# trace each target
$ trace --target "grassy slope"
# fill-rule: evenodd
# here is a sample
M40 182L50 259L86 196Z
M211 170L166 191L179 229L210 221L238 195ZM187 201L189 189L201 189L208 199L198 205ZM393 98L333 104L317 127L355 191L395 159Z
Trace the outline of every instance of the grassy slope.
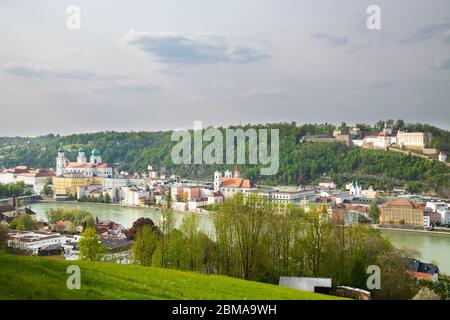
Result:
M0 258L0 299L190 299L194 300L235 299L285 299L306 300L333 299L334 297L294 290L277 286L214 275L205 275L198 273L164 269L151 268L132 265L118 265L106 263L75 262L40 258L24 257L2 254ZM81 290L68 290L66 286L67 277L66 268L72 264L79 265L81 270Z

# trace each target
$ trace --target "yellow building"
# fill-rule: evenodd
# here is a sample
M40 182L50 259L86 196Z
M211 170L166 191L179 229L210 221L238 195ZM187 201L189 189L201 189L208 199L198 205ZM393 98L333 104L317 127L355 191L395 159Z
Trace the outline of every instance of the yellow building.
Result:
M53 177L53 182L54 194L58 196L64 196L77 197L78 187L84 187L92 185L101 185L103 179L99 177Z
M416 203L409 200L402 198L398 198L400 199L391 200L386 203L381 207L380 212L380 222L383 224L402 224L416 226L424 226L424 210Z

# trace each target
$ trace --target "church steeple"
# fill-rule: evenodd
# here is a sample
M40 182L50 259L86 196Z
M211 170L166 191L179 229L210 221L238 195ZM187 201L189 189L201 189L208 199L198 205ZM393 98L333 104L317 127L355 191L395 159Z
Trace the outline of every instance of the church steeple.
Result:
M61 144L59 148L58 149L58 155L56 159L56 175L59 176L63 176L65 172L66 168L67 162L64 151L64 149Z

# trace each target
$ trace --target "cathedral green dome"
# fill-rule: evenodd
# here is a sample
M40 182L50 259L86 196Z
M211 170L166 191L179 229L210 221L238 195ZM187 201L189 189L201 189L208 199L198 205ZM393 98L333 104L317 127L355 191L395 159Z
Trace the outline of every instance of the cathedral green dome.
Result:
M100 151L97 149L93 149L91 153L91 155L95 156L99 156L100 155Z
M85 151L86 150L82 147L80 147L79 150L80 153L84 153Z
M63 147L61 145L58 149L58 153L63 153L64 151Z

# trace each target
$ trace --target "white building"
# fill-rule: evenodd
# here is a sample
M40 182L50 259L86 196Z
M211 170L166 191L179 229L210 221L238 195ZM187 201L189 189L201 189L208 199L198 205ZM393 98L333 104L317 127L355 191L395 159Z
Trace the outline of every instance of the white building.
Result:
M148 165L148 175L150 179L157 179L158 177L157 171L155 170L154 170L152 165Z
M7 243L8 247L15 248L22 250L27 251L33 254L38 254L39 250L50 245L63 245L66 241L66 237L58 233L48 232L34 231L30 231L10 230L8 234L8 238Z
M361 197L362 195L362 188L358 181L355 181L350 184L349 189L350 194L356 197Z
M385 149L390 146L394 144L397 144L397 137L385 131L381 131L378 135L366 136L363 140L363 145L367 145L367 146L379 149Z
M188 210L193 212L197 212L198 210L199 209L205 207L207 204L208 206L208 200L207 198L205 199L197 199L188 201Z
M442 210L443 209L447 209L447 204L445 202L441 201L430 201L426 202L426 208L429 208L433 210L434 211Z
M439 154L438 159L441 162L446 162L447 160L447 154L443 151L442 150Z
M319 188L326 189L335 189L337 187L335 183L330 179L324 179L319 182Z
M244 179L239 177L241 173L238 166L233 173L227 169L224 173L223 178L221 173L217 170L214 174L214 191L216 192L220 191L224 198L225 199L246 190L251 189L250 179Z
M369 199L376 199L377 197L377 193L373 188L372 186L368 186L370 187L366 190L361 190L363 191L361 193L362 197Z
M430 134L429 133L419 132L412 132L398 131L397 134L397 144L401 146L406 146L404 147L423 149L427 147L428 147L430 139Z
M438 212L440 214L441 220L442 221L440 221L442 225L450 225L450 209L444 208L440 209L439 209L435 212Z
M150 192L148 191L143 190L136 187L124 187L126 188L122 188L122 204L130 206L144 206L146 201L151 198L150 197Z
M211 194L207 196L208 202L209 205L213 205L222 203L224 199L223 195L219 192L212 192Z
M92 150L89 162L88 163L84 148L80 148L77 158L77 162L70 162L65 156L64 150L61 146L58 150L58 155L56 159L56 172L57 176L63 176L66 174L78 174L89 177L93 177L95 176L100 177L109 178L113 177L113 168L109 164L102 162L102 158L98 149L94 149Z
M425 213L424 212L423 219L423 227L426 228L430 228L431 225L430 218L429 214Z
M14 168L0 170L0 184L10 184L19 182L23 182L26 186L32 187L34 194L40 194L45 185L49 183L54 175L54 172L46 169L36 169L30 168L26 166L18 166Z

